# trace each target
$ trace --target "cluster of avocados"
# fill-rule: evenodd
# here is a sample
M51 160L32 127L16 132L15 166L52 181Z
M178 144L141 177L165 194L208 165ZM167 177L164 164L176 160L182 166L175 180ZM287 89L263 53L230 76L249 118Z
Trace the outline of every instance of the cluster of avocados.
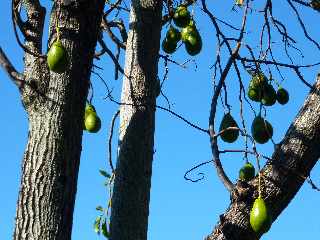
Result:
M259 102L264 105L266 106L270 106L274 105L277 101L282 105L286 104L289 100L289 95L287 91L283 88L281 86L276 92L272 84L268 83L268 80L265 75L261 72L258 72L253 75L251 80L249 84L248 95L248 96L252 101Z
M52 44L47 54L47 62L50 70L56 73L63 73L67 69L69 60L68 59L68 55L66 50L63 46L62 43L59 38Z
M276 101L282 105L286 104L289 100L289 93L285 89L281 87L276 91L272 85L261 71L257 71L253 76L249 84L248 92L248 96L252 101L259 102L265 106L270 106L275 105ZM272 138L273 132L272 125L259 114L253 121L251 128L252 137L256 140L255 141L261 144L268 142L268 140Z
M84 130L85 130L91 133L95 133L99 131L101 127L101 121L95 110L94 106L90 104L87 104L85 109L84 122L84 127L83 125Z
M185 44L185 48L188 54L192 56L196 55L201 52L202 46L202 40L199 32L196 27L195 23L192 19L191 15L186 6L181 5L176 8L173 17L173 22L177 27L181 28L181 32L176 28L171 25L169 29L166 34L166 36L162 42L162 48L165 53L171 54L175 52L177 48L177 45L180 40Z

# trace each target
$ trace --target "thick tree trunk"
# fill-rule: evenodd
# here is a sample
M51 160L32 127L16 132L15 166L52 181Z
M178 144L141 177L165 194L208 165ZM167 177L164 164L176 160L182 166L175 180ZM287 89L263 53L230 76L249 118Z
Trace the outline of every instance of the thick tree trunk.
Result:
M130 28L126 48L125 76L123 84L121 101L127 105L121 105L120 118L120 131L119 154L116 170L116 174L112 204L112 209L110 231L112 240L147 240L147 231L149 207L154 139L155 115L156 84L158 71L158 58L161 24L162 1L158 0L133 0L130 15Z
M79 1L79 5L61 6L60 14L57 14L57 5L53 7L51 18L50 44L57 37L54 31L55 19L58 15L58 24L60 28L62 42L69 54L70 63L66 72L62 74L57 74L49 71L45 60L28 53L25 54L25 72L26 83L22 91L22 99L29 118L29 132L27 145L22 164L22 178L18 201L14 236L15 240L71 240L72 222L81 148L83 120L83 114L88 88L93 56L98 34L104 4L104 0ZM33 17L34 25L30 32L33 37L26 40L26 45L32 52L41 53L42 28L44 17L44 9L39 6L32 12L33 5L38 1L25 1L30 19ZM41 24L34 18L40 11L39 20Z
M294 197L304 182L320 156L320 113L320 74L317 81L296 118L290 127L284 139L277 147L272 157L272 161L268 161L266 165L262 170L262 194L269 208L274 221L286 207ZM206 240L239 240L258 239L259 237L252 231L249 221L249 213L254 200L258 195L258 179L256 178L248 184L238 183L232 194L231 198L232 202L226 212L220 216L220 221L215 228L212 234L207 237Z

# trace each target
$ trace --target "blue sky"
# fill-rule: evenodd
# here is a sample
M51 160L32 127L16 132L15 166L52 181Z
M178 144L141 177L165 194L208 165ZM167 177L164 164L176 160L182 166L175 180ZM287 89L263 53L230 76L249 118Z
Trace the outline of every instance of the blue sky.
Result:
M205 173L205 179L197 183L186 182L183 177L186 170L203 161L210 160L211 156L208 136L188 126L183 122L163 111L157 110L156 114L155 153L154 159L148 236L148 240L173 239L202 239L209 234L218 220L218 216L224 212L229 203L229 195L217 177L215 170L210 163L197 171ZM93 240L102 238L94 233L92 226L97 213L94 207L104 204L107 200L106 191L103 185L103 179L97 170L107 168L107 140L111 117L118 107L114 104L103 99L106 92L101 82L96 76L92 75L92 81L95 91L93 102L102 120L102 130L97 134L84 133L73 229L72 240L89 239ZM26 142L28 128L27 117L22 106L18 91L1 68L0 73L0 102L2 102L0 124L2 128L0 142L1 163L0 168L0 187L2 191L0 202L0 238L6 240L11 238L13 232L15 212L21 172L21 162ZM209 67L213 64L216 51L216 42L214 30L207 17L196 6L195 10L197 26L203 39L203 51L193 59L197 66L191 62L186 70L170 63L168 79L163 88L175 111L203 128L207 127L210 103L212 94L212 71ZM320 195L305 184L289 206L274 223L269 232L261 238L265 240L284 239L299 240L303 238L316 239L320 232L319 214L320 210L318 206ZM292 72L284 70L285 80L282 85L290 92L290 102L284 106L276 105L268 109L268 119L274 127L274 139L277 143L282 139L290 123L294 118L303 102L308 90ZM310 63L319 61L320 52L310 45L304 37L285 0L274 4L274 15L283 21L288 20L288 29L296 39L305 56L304 60L295 56L297 63ZM16 42L12 28L10 13L10 2L0 1L0 21L2 32L0 36L0 45L5 51L18 70L22 70L22 61L23 53ZM231 11L233 1L217 1L209 6L219 18L235 22L239 27L241 18L241 11ZM105 70L97 70L114 90L114 97L119 99L120 93L121 79L114 81L112 62L105 56L100 62L94 62ZM228 95L234 117L239 122L238 81L233 70L227 78ZM242 156L238 154L227 154L222 156L222 162L230 178L235 182L239 170L243 164ZM256 11L249 18L249 30L246 42L256 45L261 27L261 16ZM316 39L320 39L319 27L315 23L320 15L313 11L303 11L303 17L312 36ZM278 35L274 34L274 48L279 59L288 62L281 49L281 42ZM174 60L181 62L190 58L182 46L173 56ZM303 72L306 79L312 83L320 67L317 67ZM272 152L273 145L270 143L258 146L259 151L269 156ZM220 142L222 148L233 148L238 149L243 147L243 142L240 138L235 144L227 144ZM246 124L250 127L253 115L246 104L245 113ZM317 165L311 173L315 182L320 183L320 169ZM217 125L223 116L223 107L219 105L217 115ZM246 87L250 78L242 69L242 77ZM163 62L159 62L159 77L163 77ZM166 106L164 99L159 96L157 104ZM229 28L223 28L227 33L233 33ZM274 77L280 79L276 72ZM254 104L256 111L259 105ZM117 140L115 136L114 146Z

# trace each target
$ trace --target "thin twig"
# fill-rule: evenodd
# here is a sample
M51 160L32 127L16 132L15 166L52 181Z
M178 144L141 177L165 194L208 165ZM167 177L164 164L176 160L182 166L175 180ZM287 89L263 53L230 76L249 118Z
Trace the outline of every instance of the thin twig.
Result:
M112 161L112 140L114 128L116 118L117 118L120 112L120 110L117 110L117 111L114 115L112 119L111 124L109 136L108 144L109 164L113 174L115 171Z

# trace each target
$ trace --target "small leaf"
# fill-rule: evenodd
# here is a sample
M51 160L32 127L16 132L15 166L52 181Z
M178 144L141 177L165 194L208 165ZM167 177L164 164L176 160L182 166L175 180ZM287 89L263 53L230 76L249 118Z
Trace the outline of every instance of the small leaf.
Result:
M102 224L101 231L102 229L102 234L107 238L111 237L110 236L110 234L107 229L106 219L104 219Z
M111 178L111 175L109 174L105 171L100 169L99 171L101 175L107 178Z
M98 206L97 205L96 210L99 211L103 212L103 210L104 210L102 206Z
M98 234L100 234L100 227L101 217L99 217L101 216L97 217L94 223L94 231Z

